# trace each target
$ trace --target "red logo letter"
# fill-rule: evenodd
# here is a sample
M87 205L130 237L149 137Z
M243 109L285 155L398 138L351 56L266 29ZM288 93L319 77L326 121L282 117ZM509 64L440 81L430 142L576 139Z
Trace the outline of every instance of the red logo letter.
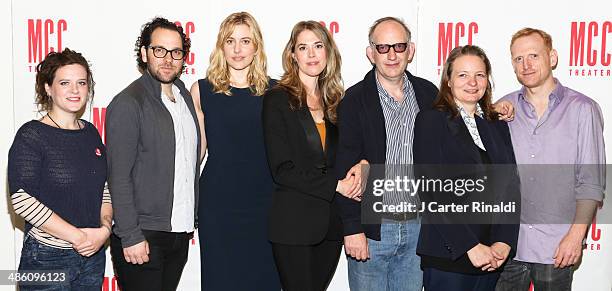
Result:
M596 222L596 218L594 217L592 222L591 229L591 237L593 241L597 241L601 239L601 229L597 228Z
M589 23L588 30L587 52L587 65L592 66L596 65L597 54L597 50L592 50L592 46L593 38L597 36L598 36L598 24L594 21Z
M609 66L611 62L611 55L610 53L606 53L607 34L612 32L612 22L608 21L607 21L603 23L602 31L602 35L601 56L601 65L605 66Z
M580 22L579 27L577 22L572 22L571 28L570 51L570 66L578 66L578 58L580 61L580 66L583 66L584 60L584 50L585 28L585 22Z
M438 51L438 66L442 66L446 59L451 49L452 41L452 33L448 33L453 31L453 23L448 23L445 27L445 23L439 23Z
M94 126L96 127L99 133L103 143L105 144L105 122L106 108L102 108L94 107L93 110L93 118L92 116Z
M43 57L42 54L42 44L41 31L42 23L40 19L37 19L35 23L33 19L28 19L28 46L29 50L28 63L37 63L41 61Z

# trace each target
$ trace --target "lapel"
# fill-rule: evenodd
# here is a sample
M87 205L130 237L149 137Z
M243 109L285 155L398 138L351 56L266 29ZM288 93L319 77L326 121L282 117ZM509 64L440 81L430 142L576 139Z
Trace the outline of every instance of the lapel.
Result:
M458 142L463 148L465 153L473 160L478 164L482 163L480 153L469 132L461 117L451 118L447 118L447 125L451 134Z
M334 164L337 147L338 141L338 131L336 126L332 123L326 120L325 125L326 123L326 140L325 142L326 146L325 155L330 167Z
M488 155L492 162L493 163L502 162L506 162L502 160L504 159L501 154L498 150L497 137L495 128L493 128L494 124L484 119L476 118L476 121L480 137L484 145Z
M378 150L377 153L382 154L377 159L383 163L385 162L386 156L386 130L384 116L376 83L375 70L375 67L368 73L364 79L365 80L364 101L365 111L368 120L373 130L372 131L374 135L374 141Z
M411 74L410 72L406 71L405 72L413 88L415 95L416 100L419 107L419 110L427 110L432 108L432 104L429 97L431 97L426 95L428 94L420 84L419 82L416 82L416 77Z
M308 147L312 152L316 154L318 161L315 162L317 168L322 167L326 167L324 152L321 144L321 140L317 129L314 121L309 111L307 106L301 106L303 107L295 111L306 136Z

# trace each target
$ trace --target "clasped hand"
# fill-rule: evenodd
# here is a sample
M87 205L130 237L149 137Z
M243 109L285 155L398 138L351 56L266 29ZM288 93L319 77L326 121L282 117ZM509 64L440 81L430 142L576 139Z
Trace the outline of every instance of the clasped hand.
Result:
M473 266L479 268L483 271L493 271L502 266L508 257L510 250L510 246L505 243L501 242L496 242L490 246L487 246L480 243L468 251L467 254Z
M72 247L82 256L89 257L96 253L104 244L110 235L110 233L106 227L102 227L98 228L82 228L78 229L80 233L77 240L72 243Z
M356 201L361 201L364 190L365 191L369 169L369 164L366 160L362 160L352 167L347 173L344 179L338 181L336 191L348 198L352 199Z

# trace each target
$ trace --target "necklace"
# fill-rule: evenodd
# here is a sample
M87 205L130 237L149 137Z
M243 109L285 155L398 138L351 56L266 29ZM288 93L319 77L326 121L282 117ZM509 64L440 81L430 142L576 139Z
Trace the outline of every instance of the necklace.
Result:
M51 116L47 113L46 115L59 129L63 129ZM82 130L81 125L77 120L77 124L80 131L81 128Z

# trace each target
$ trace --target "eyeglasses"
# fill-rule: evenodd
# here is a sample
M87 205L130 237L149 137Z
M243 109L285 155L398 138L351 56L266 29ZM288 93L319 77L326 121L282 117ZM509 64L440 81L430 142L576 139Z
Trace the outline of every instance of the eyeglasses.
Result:
M166 55L170 52L172 59L177 60L181 60L183 59L185 55L185 51L181 49L167 50L166 48L159 46L148 46L148 48L153 50L153 55L158 58L165 58Z
M372 42L371 44L374 46L379 54L387 54L392 47L396 53L402 53L406 50L408 46L407 42L391 44L376 44Z

